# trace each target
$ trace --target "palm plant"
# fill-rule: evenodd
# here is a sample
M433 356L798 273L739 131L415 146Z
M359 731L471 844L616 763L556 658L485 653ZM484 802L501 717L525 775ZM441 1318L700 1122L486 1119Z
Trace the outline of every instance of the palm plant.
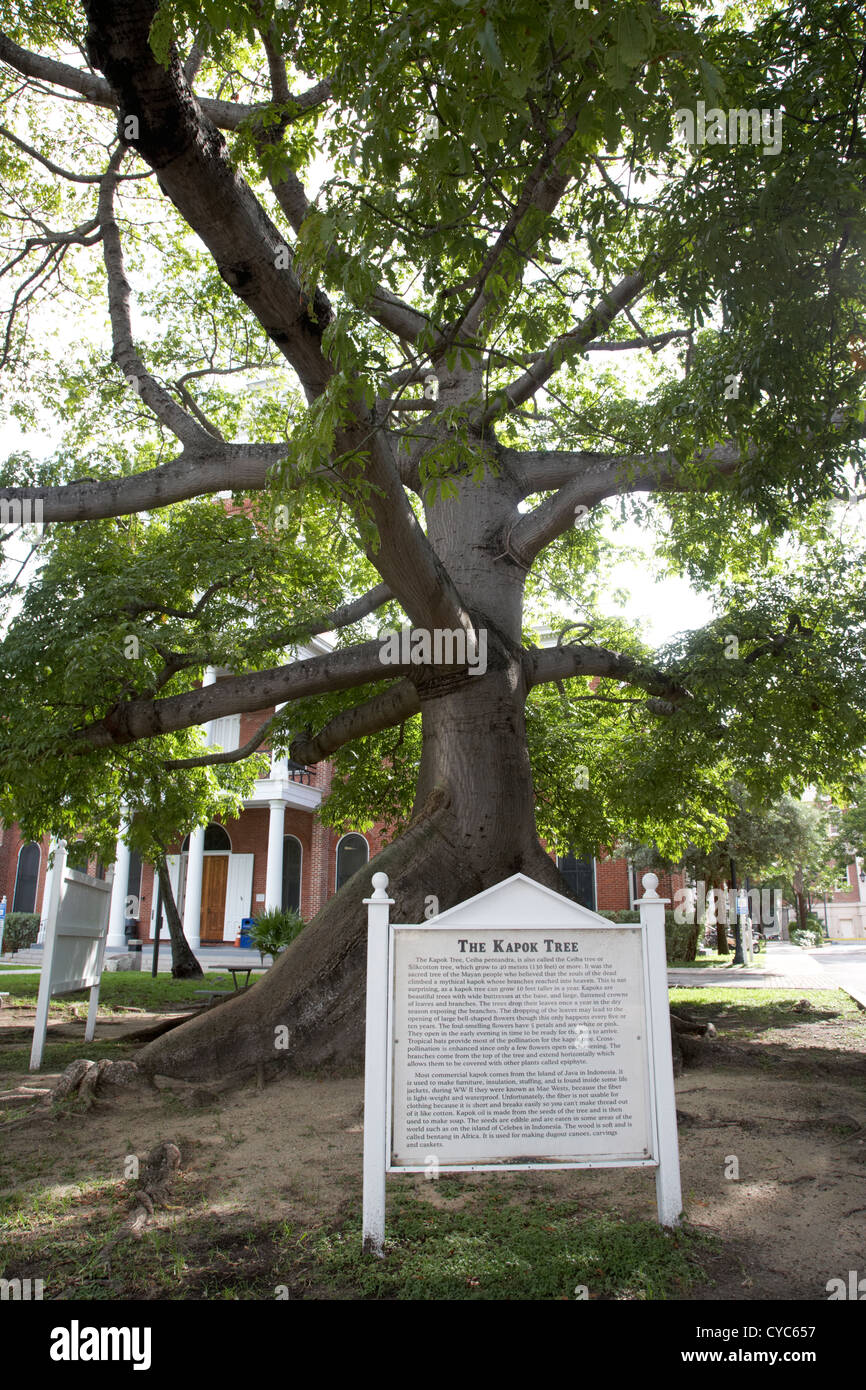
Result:
M259 950L262 963L266 954L275 957L291 943L304 927L305 923L297 911L274 908L260 914L255 920L250 933L254 946Z

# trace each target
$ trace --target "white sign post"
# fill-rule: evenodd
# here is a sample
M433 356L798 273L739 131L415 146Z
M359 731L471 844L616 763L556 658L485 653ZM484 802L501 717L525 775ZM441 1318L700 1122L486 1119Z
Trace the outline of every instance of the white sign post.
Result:
M30 1071L41 1067L51 998L89 988L91 992L84 1040L89 1043L94 1037L114 870L110 868L105 881L66 867L66 842L60 839L56 844L45 923L44 957L41 971L30 1063Z
M668 1002L664 923L665 900L656 895L657 876L645 874L640 925L618 925L519 874L422 924L390 924L386 875L375 874L369 906L365 1085L363 1242L365 1253L383 1254L386 1173L643 1166L656 1168L658 1216L664 1226L677 1225L682 1210Z
M368 908L368 934L365 1065L363 1213L363 1252L381 1256L383 1252L385 1217L385 1186L388 1161L386 1116L388 1109L387 1081L388 1077L389 931L389 910L394 901L387 896L388 875L377 873L372 876L373 897L364 901Z

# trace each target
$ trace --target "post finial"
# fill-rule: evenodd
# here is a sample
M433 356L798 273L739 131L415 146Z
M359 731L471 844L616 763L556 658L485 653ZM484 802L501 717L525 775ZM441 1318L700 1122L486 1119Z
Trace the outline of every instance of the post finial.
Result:
M641 880L644 890L644 899L652 900L658 897L657 890L659 882L658 876L655 873L649 872L643 875Z
M388 896L387 891L389 881L388 875L382 872L373 873L372 879L373 891L373 899L387 899Z

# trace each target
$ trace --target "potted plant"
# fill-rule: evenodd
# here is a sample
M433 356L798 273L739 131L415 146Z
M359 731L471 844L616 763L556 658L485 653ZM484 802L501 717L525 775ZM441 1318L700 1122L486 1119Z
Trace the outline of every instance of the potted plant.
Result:
M274 958L291 943L303 928L305 924L299 913L293 910L270 909L256 918L250 932L253 944L259 952L263 964L265 955L270 955Z

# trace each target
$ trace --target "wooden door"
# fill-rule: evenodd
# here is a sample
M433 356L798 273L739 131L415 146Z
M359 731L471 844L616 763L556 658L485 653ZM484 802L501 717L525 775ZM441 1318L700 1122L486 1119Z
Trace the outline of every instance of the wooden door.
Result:
M201 907L201 942L222 942L224 938L223 932L229 855L215 854L204 856Z

